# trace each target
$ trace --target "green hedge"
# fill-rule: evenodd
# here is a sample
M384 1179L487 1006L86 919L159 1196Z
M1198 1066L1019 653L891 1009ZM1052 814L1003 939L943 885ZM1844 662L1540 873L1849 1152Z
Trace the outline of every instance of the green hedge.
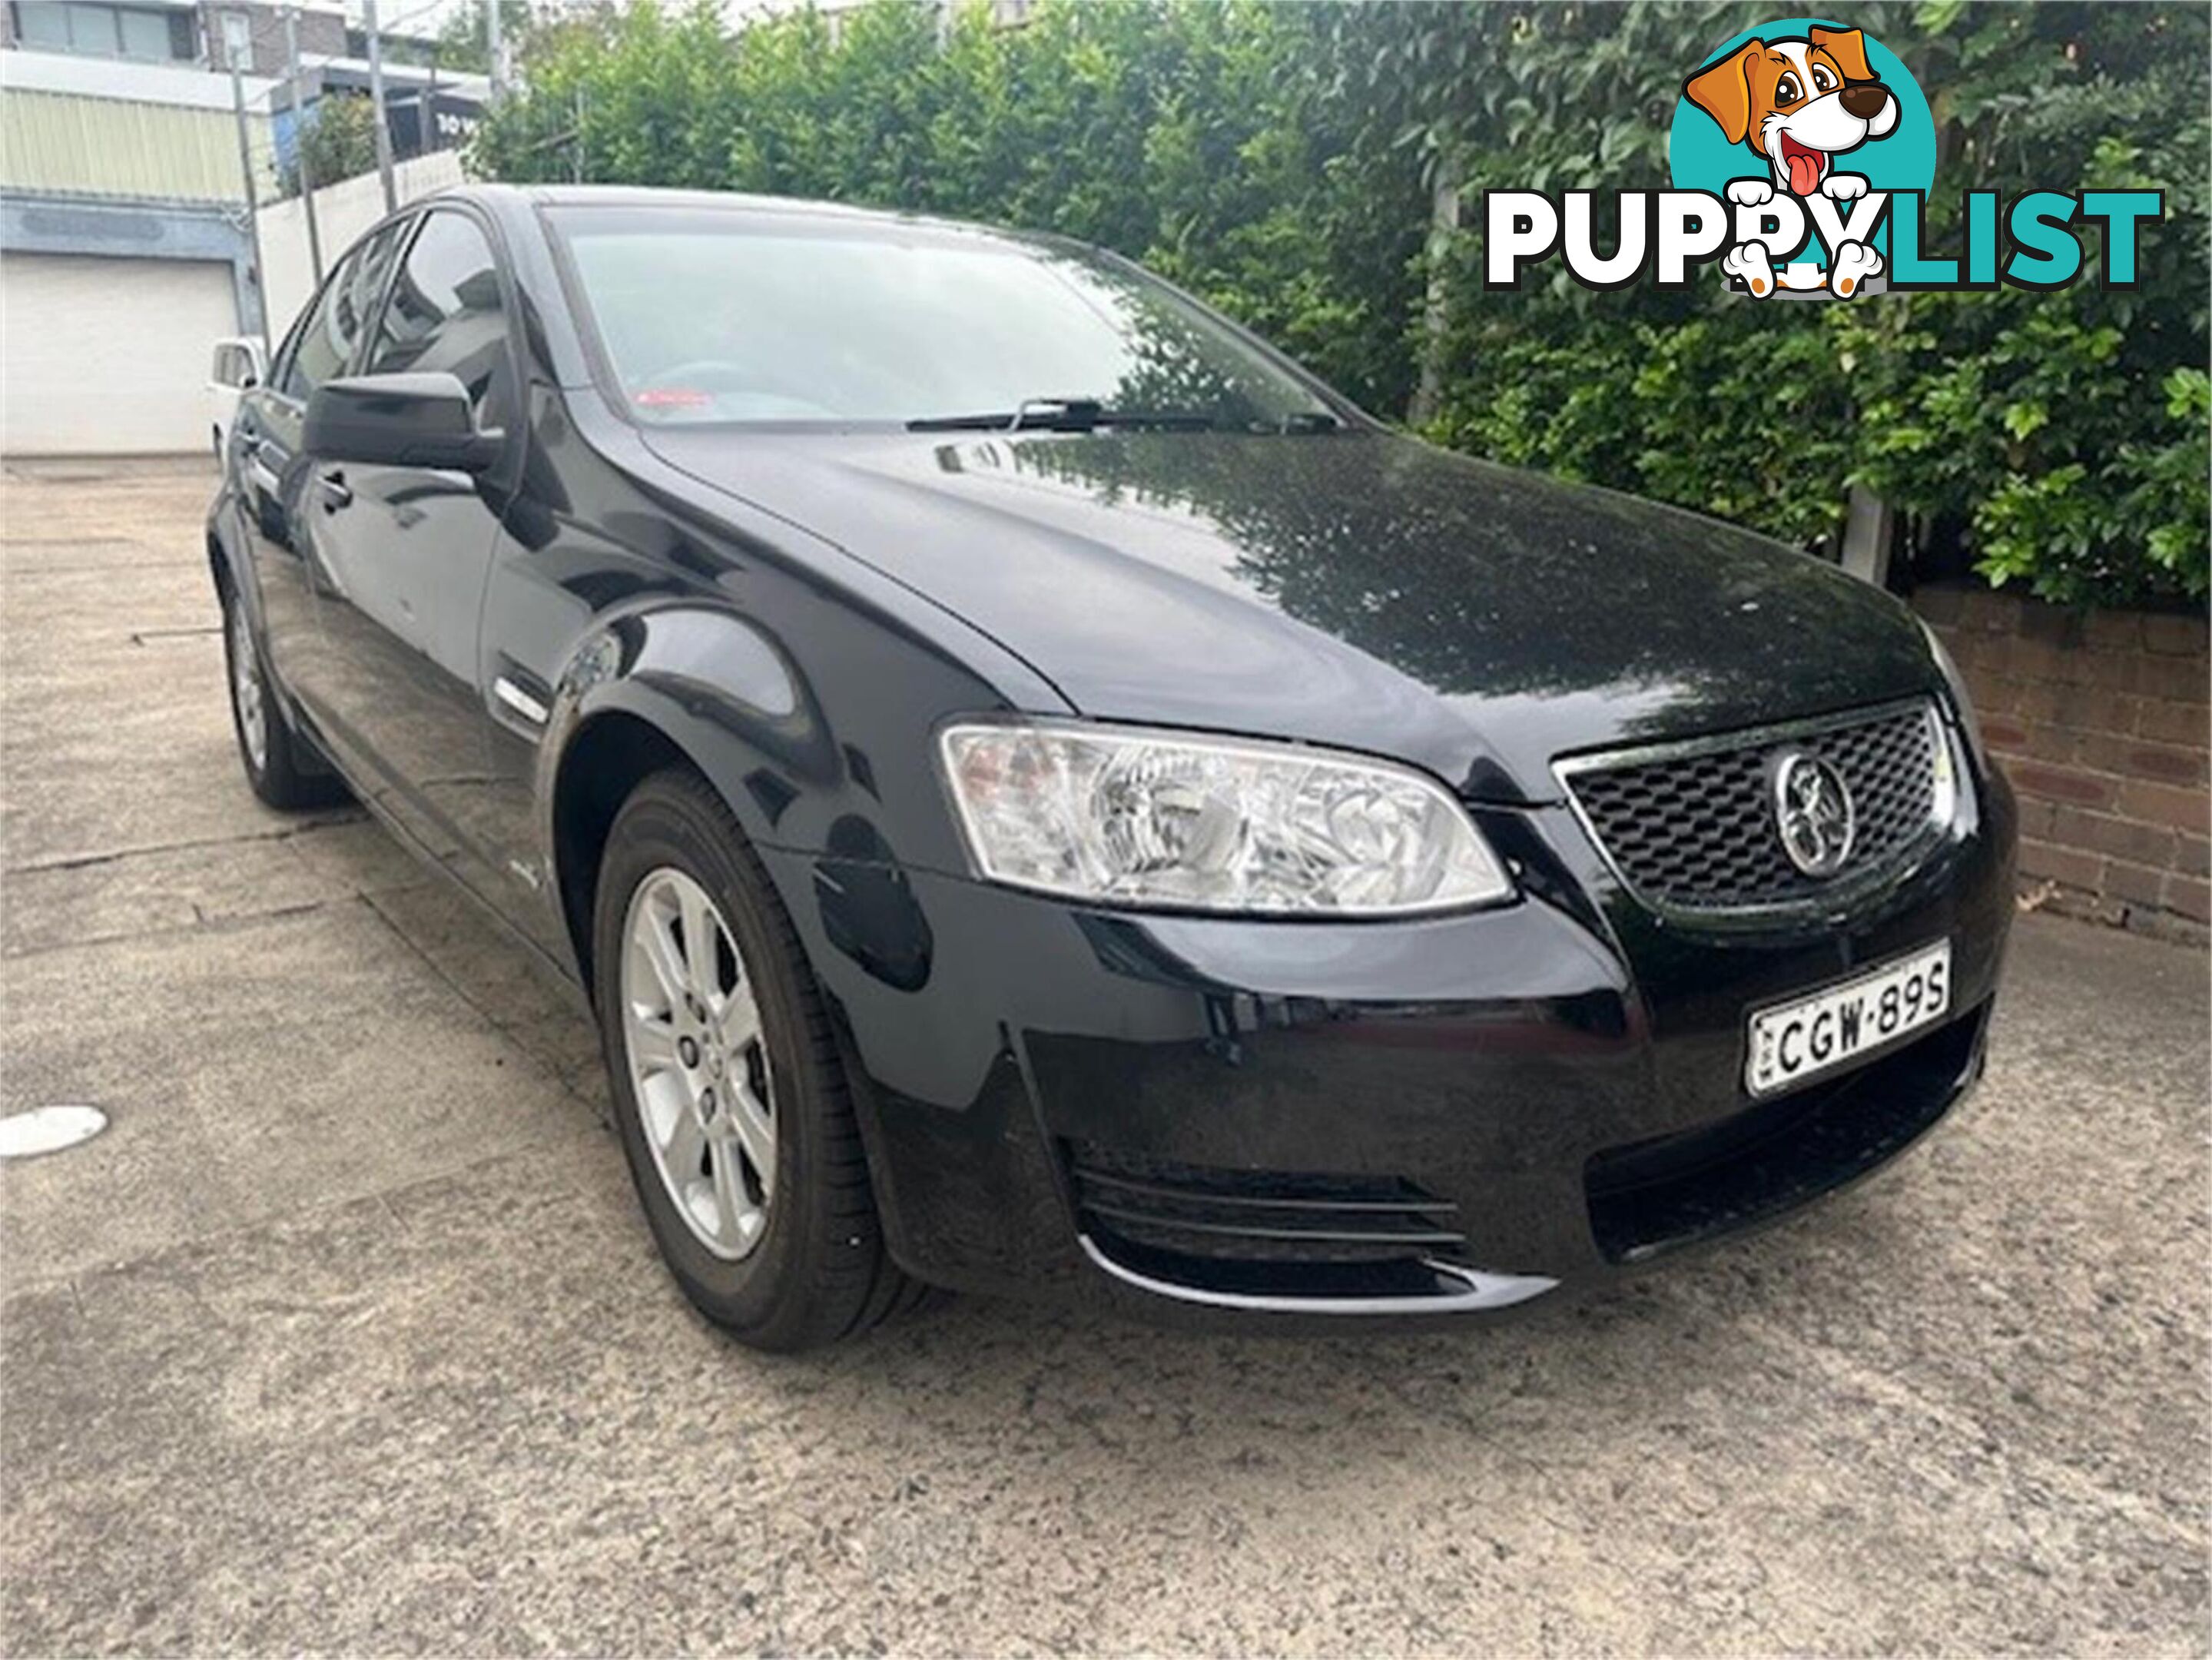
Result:
M2148 233L2137 290L1916 295L1850 304L1757 306L1705 283L1687 295L1589 294L1563 280L1513 295L1481 290L1477 229L1431 235L1431 184L1604 188L1664 185L1667 128L1682 75L1723 39L1773 14L1738 5L1267 4L1264 0L1048 0L1022 28L890 0L830 20L803 10L729 33L711 7L678 12L644 1L570 15L526 39L522 85L479 130L475 161L491 177L613 180L843 198L1060 231L1126 251L1248 321L1374 409L1456 447L1677 502L1800 542L1837 532L1850 485L1861 482L1971 556L1983 574L2066 601L2119 603L2206 594L2212 396L2207 369L2208 11L2200 6L1868 4L1850 16L1911 66L1935 108L1944 159L1929 211L1939 252L1966 188L2154 186L2167 192L2169 221Z

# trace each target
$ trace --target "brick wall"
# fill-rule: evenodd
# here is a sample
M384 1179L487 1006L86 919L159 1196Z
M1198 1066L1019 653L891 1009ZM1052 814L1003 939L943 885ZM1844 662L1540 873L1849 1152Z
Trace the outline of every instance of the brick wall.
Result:
M2212 684L2205 617L2126 611L2079 612L1988 588L1942 586L1917 590L1912 602L1947 642L1970 687L1986 741L2015 787L2021 809L2020 863L2022 891L2051 908L2152 933L2204 942L2211 920L2212 733L2208 733L2208 689Z

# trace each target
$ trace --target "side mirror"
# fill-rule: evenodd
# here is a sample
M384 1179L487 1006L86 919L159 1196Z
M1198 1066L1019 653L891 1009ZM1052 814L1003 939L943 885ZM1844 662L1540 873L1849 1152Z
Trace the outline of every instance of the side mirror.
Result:
M483 473L495 462L504 444L503 432L478 430L467 391L456 375L441 372L359 376L330 380L314 389L307 408L301 447L307 455L336 460Z
M249 390L260 384L264 375L261 344L245 336L217 341L213 352L210 379L212 385L239 391Z

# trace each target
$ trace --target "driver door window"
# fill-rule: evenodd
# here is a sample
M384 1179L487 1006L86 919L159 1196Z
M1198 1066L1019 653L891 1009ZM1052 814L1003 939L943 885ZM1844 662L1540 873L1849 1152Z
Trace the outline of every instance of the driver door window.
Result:
M356 267L351 260L335 272L303 317L286 351L284 364L276 390L295 403L304 404L317 385L342 373L351 344L337 332L332 313L337 293Z
M303 404L317 386L347 373L367 319L374 305L395 253L413 222L401 219L386 227L339 266L317 297L294 337L276 390Z
M509 425L513 379L503 301L495 258L483 231L464 214L448 210L429 213L392 285L364 368L367 374L445 371L455 374L468 389L480 426L489 429Z

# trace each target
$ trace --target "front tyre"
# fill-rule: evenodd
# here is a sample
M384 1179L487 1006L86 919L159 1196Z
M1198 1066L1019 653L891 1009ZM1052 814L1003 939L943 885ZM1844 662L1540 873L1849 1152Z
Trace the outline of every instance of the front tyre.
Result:
M724 802L688 770L653 775L629 798L611 829L598 880L592 934L595 996L624 1152L653 1234L679 1286L702 1312L750 1347L785 1352L817 1347L866 1328L916 1294L884 1250L857 1126L826 1013L790 921Z
M345 798L344 787L334 775L305 767L306 742L291 727L269 684L265 665L244 606L227 582L221 588L229 702L240 757L252 790L266 806L289 812L331 806Z

